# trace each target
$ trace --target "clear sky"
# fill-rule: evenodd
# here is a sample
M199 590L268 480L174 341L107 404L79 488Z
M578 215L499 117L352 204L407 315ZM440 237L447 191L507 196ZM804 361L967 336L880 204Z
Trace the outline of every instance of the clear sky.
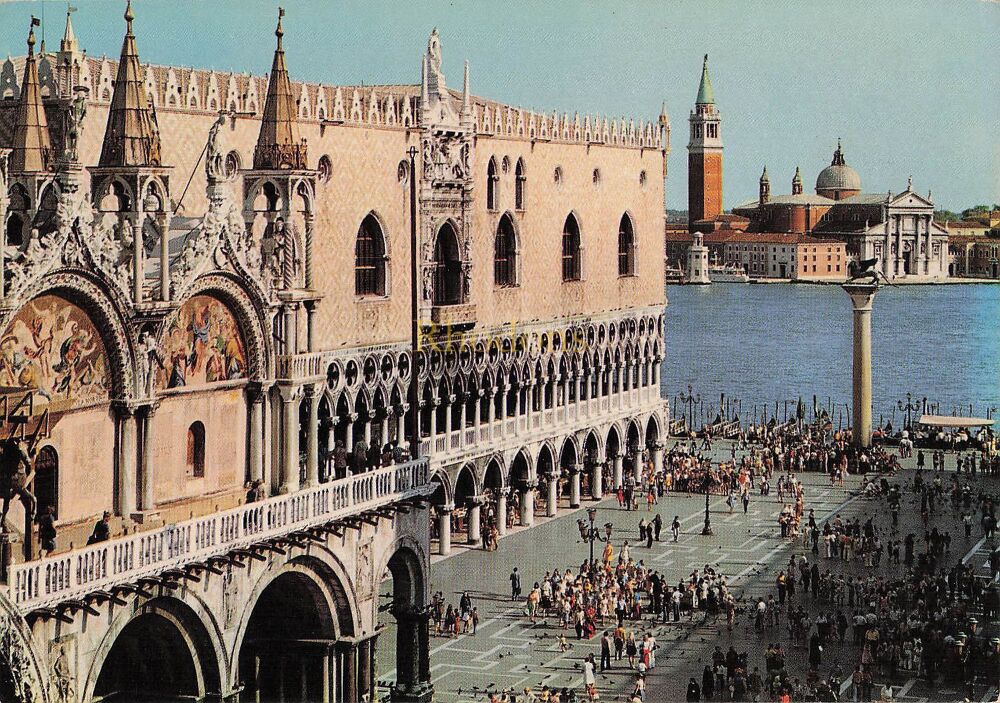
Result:
M849 164L859 171L866 192L902 191L910 174L918 191L932 189L937 207L956 209L1000 199L1000 4L996 0L766 1L663 0L658 2L462 0L426 2L403 1L286 0L285 41L292 78L335 84L418 83L420 56L431 28L437 25L442 38L445 75L453 88L461 85L462 61L470 59L473 93L528 108L655 119L664 100L674 126L667 206L686 208L686 119L695 97L703 53L708 53L725 146L725 207L756 196L759 173L766 162L774 194L787 193L797 164L810 191L819 170L829 163L839 135ZM277 3L254 0L136 0L136 31L142 61L261 73L269 70ZM90 56L118 55L124 30L123 1L75 0L74 30ZM43 2L0 2L0 51L22 55L30 13L41 15ZM65 3L44 2L48 50L57 49L64 22Z

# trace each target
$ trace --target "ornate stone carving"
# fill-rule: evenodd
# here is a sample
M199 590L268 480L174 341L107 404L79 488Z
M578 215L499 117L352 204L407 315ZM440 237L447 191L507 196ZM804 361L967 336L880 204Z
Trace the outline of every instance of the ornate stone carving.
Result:
M78 145L83 129L83 123L87 113L87 104L89 89L85 86L77 86L74 90L75 95L66 112L63 157L67 163L79 163Z
M225 156L220 146L219 132L226 119L225 115L220 114L218 118L210 129L206 147L205 166L208 184L213 185L231 178L227 171L225 161Z
M2 614L0 618L0 668L9 678L16 700L22 703L44 703L45 699L37 668L30 645L12 615Z
M459 182L471 178L471 145L466 135L437 134L431 133L424 137L422 148L422 158L424 178L429 180Z
M75 178L69 176L62 182L56 210L56 230L41 235L33 229L27 248L5 265L12 275L6 297L15 301L27 300L26 291L45 275L64 267L76 267L100 274L115 286L122 295L129 296L132 263L125 240L115 234L116 218L112 215L97 223L88 192L81 188Z
M50 699L55 703L69 703L76 700L73 684L74 679L67 654L65 645L60 645L59 652L54 661L51 674L50 687Z
M222 185L210 185L208 189L209 208L200 226L189 235L181 254L171 267L170 281L174 299L186 298L200 276L210 271L230 268L248 281L265 299L269 297L271 286L270 279L260 277L261 265L260 250L245 224L238 206L229 187Z

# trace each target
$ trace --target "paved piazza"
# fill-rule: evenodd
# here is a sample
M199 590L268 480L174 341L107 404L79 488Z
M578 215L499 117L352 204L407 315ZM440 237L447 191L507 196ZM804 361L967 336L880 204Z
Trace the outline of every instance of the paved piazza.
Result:
M572 628L564 631L571 646L564 654L558 650L559 623L540 619L533 628L524 613L524 601L512 605L509 596L509 573L515 565L522 574L522 590L526 595L535 581L554 568L576 570L589 555L587 545L579 539L576 523L590 503L577 510L562 509L556 518L536 518L535 528L515 528L492 553L455 544L453 554L433 562L431 592L443 591L446 602L457 606L463 591L468 591L481 616L477 634L452 638L431 636L431 664L436 700L451 703L488 700L487 691L566 686L582 691L582 661L589 652L600 658L600 626L593 640L576 640ZM704 514L704 496L680 493L663 496L650 514L644 507L634 513L619 508L614 497L598 502L597 525L612 521L616 559L623 540L629 540L632 555L666 576L667 583L676 583L707 564L726 577L743 604L774 592L774 579L793 553L810 555L799 540L781 540L776 520L782 505L773 486L770 497L753 496L746 517L738 504L731 514L721 495L711 501L712 538L700 535ZM724 616L713 622L699 611L691 621L685 613L680 624L653 625L647 615L642 626L627 620L626 629L653 632L659 645L656 668L647 679L648 701L683 700L688 677L698 678L716 643L726 650L731 643L741 652L750 650L750 665L764 669L763 650L769 641L781 640L786 647L790 673L804 679L807 650L790 646L784 620L779 633L767 631L760 638L745 617L738 613L733 633L727 633ZM889 519L881 503L857 496L860 478L850 476L845 487L832 487L824 475L806 473L799 476L806 487L806 509L815 508L818 523L832 516ZM976 561L980 574L988 573L988 547L977 526L970 540L963 537L960 523L950 510L940 509L934 525L953 534L952 559L966 554ZM624 660L598 678L601 700L627 700L636 679ZM920 701L961 698L960 692L940 683L934 689L918 679L908 679L897 691L901 700ZM847 681L859 654L848 639L846 645L831 644L832 654L825 656L821 668L823 676L839 664ZM639 520L659 512L665 521L660 541L650 549L636 545ZM905 496L898 537L909 531L921 534L916 498ZM677 544L670 542L669 524L674 515L679 515L683 530ZM383 682L393 678L392 661L378 661L378 679ZM995 700L997 689L979 686L975 700ZM893 481L912 483L913 459ZM868 570L854 561L842 570L856 576ZM888 566L886 558L879 572L890 577L903 567ZM717 460L729 450L716 446ZM381 637L393 638L393 628L388 628ZM800 599L814 616L809 599ZM600 558L602 545L596 544L595 557ZM820 560L823 569L832 564L844 565Z

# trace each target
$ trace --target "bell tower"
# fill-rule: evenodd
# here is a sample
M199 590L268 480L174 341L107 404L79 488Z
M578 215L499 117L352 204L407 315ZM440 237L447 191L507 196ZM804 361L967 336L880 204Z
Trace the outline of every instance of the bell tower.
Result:
M688 118L690 123L688 192L689 229L693 229L693 223L699 220L716 216L722 213L722 168L723 146L720 127L721 117L716 107L708 70L708 54L704 58L702 75L694 109Z

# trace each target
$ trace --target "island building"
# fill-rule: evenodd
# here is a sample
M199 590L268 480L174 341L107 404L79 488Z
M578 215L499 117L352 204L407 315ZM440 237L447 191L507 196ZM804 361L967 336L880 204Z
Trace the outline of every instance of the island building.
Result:
M970 278L1000 279L1000 259L997 254L1000 250L1000 211L994 210L981 217L956 221L946 221L943 226L948 233L948 272L950 276Z
M0 287L0 401L8 471L32 472L22 501L13 500L2 547L0 698L48 701L134 700L137 695L198 700L368 701L375 688L375 655L395 661L392 700L425 702L432 696L426 627L430 550L448 553L453 537L478 545L492 520L500 531L599 496L638 473L644 456L660 466L668 410L660 395L665 295L660 247L670 124L665 109L656 121L535 112L473 95L468 64L459 91L446 86L439 33L432 31L413 83L366 87L298 82L290 77L280 12L268 76L144 64L137 49L142 19L128 6L120 58L92 57L80 49L69 13L58 53L39 52L26 16L27 53L0 64L0 220L4 241ZM30 494L57 536L40 542ZM377 644L384 627L395 627L395 653Z
M862 192L861 179L857 172L847 164L839 139L831 164L818 174L814 194L804 193L801 172L797 169L793 178L791 195L771 196L766 166L760 180L758 199L733 207L733 213L749 218L748 232L793 232L819 240L842 242L845 248L845 260L878 258L880 269L887 279L914 282L939 279L947 276L947 231L933 219L934 205L930 193L925 197L915 192L909 179L905 190L899 193L871 194Z

